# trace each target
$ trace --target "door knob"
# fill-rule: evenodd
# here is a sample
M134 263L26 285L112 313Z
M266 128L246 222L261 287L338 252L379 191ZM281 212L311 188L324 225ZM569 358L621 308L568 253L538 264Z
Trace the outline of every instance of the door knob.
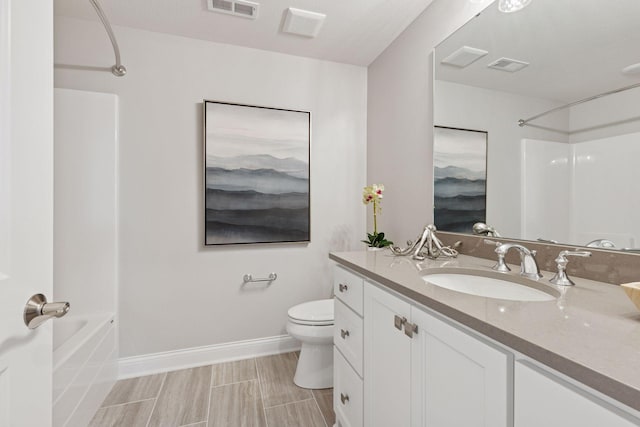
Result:
M42 294L35 294L27 302L24 311L23 318L26 325L29 329L35 329L50 318L57 318L65 316L70 308L70 304L67 302L56 302L48 303L46 297Z

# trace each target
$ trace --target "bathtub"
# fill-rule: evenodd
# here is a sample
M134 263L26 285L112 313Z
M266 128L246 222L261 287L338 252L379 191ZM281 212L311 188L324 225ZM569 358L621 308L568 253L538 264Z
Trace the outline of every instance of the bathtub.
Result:
M116 381L117 373L117 350L116 331L113 312L104 314L81 315L71 314L55 320L53 328L53 427L71 427L87 425Z

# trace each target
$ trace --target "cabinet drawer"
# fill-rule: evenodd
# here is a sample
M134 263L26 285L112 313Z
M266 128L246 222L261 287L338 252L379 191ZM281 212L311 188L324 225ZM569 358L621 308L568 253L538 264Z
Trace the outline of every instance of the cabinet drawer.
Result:
M337 265L334 270L334 295L361 316L363 311L363 278Z
M351 364L361 378L363 374L362 366L363 352L363 320L338 299L335 300L334 321L334 343L338 348L347 361Z
M334 410L341 427L363 427L363 384L362 379L358 376L338 350L334 346Z

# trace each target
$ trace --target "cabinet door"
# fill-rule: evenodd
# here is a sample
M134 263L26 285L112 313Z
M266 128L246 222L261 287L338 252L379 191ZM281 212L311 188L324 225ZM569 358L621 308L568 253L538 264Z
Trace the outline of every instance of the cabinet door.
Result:
M419 328L412 342L412 426L445 427L506 427L512 425L512 402L511 398L512 358L510 354L487 343L415 307L412 307L412 320Z
M403 330L395 327L395 316L410 319L410 304L384 291L369 283L365 283L364 300L364 426L371 427L410 426L410 399L411 339L404 334Z
M574 386L561 380L525 361L517 361L515 369L515 427L567 427L571 426L590 427L630 427L640 425L640 420L635 420L618 409Z

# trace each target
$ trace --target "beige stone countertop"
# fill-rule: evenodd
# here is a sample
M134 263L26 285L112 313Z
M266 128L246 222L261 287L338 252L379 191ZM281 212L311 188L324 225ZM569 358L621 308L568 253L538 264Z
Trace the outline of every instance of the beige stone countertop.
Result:
M547 281L554 273L542 271L543 278L537 282L519 277L519 266L510 265L512 273L500 273L490 270L495 261L461 255L454 259L415 261L408 257L394 257L389 250L331 253L330 258L340 264L515 350L554 369L640 412L640 313L619 286L574 277L575 287L557 287ZM489 276L509 274L515 281L542 289L559 297L551 301L533 302L513 301L476 296L450 290L427 283L421 276L445 271L450 269L463 270Z

